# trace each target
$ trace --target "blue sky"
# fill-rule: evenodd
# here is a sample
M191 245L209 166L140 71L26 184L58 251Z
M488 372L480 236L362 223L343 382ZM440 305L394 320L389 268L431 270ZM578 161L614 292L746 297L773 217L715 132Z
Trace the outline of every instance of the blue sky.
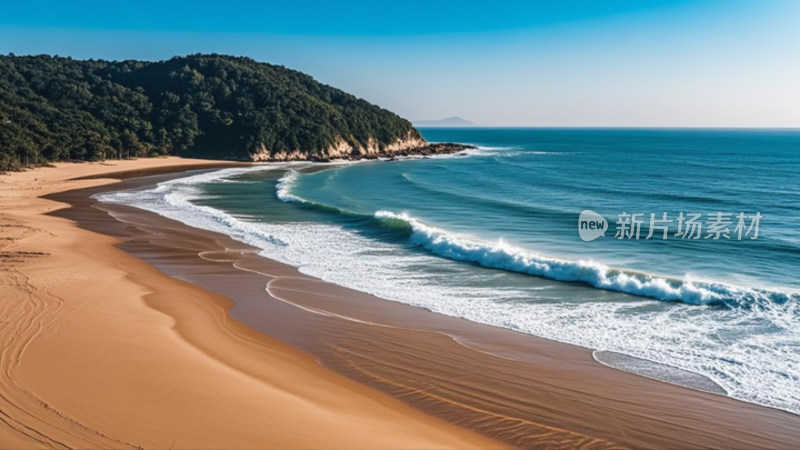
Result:
M709 1L646 0L493 2L351 1L303 2L178 1L100 2L75 0L7 2L0 15L0 53L33 54L44 53L83 58L159 60L186 53L213 52L243 55L305 71L319 80L356 94L413 120L460 116L488 126L629 126L800 127L800 2L792 0Z

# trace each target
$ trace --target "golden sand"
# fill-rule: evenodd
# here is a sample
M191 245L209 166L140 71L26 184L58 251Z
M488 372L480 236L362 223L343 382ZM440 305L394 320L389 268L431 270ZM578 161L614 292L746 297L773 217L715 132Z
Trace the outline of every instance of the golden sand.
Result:
M70 221L45 214L65 205L39 197L51 193L115 182L110 179L69 181L74 178L118 171L221 163L166 158L104 163L63 164L0 176L0 346L0 447L11 448L127 448L460 448L499 447L495 442L422 413L389 396L346 379L319 365L313 358L277 340L254 331L227 317L229 299L167 276L115 247L116 239L82 229Z

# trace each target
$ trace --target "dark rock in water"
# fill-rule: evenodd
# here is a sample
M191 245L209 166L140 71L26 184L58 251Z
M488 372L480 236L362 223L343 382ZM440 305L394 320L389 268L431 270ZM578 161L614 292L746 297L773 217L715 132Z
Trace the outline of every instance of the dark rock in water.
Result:
M470 149L475 149L476 147L470 145L453 143L437 143L431 144L427 143L425 145L390 151L383 151L365 154L353 153L343 155L337 158L319 157L310 159L315 162L329 162L335 159L352 160L374 160L382 158L394 159L398 157L423 156L431 156L456 153Z
M437 155L458 153L459 152L470 149L475 149L476 147L470 145L451 143L437 143L433 144L429 144L425 146L413 148L401 151L396 151L387 156L395 157L400 156L432 156Z

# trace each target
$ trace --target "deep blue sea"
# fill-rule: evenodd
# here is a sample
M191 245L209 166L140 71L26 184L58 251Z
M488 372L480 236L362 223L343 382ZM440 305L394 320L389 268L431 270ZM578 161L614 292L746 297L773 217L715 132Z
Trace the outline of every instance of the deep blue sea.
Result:
M145 191L105 194L104 200L135 205L195 226L221 232L262 249L263 255L299 267L301 271L335 283L438 312L600 350L608 350L698 373L711 379L735 398L800 413L800 188L800 131L585 129L472 129L421 129L428 141L469 143L478 148L443 157L319 165L298 163L225 170L166 182ZM579 216L587 209L607 220L606 234L588 242L579 236Z

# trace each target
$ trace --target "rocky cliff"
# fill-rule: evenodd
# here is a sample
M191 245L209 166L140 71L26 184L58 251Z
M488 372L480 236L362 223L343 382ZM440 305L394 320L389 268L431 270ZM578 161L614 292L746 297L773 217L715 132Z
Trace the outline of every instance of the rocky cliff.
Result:
M381 144L373 139L369 139L366 145L354 144L349 143L341 137L336 138L336 143L321 151L311 152L300 150L271 152L265 145L261 145L260 151L251 155L251 161L299 161L303 160L318 161L327 161L340 159L349 160L387 158L416 155L425 156L454 153L474 147L466 145L447 143L431 144L414 132L409 132L407 136L386 145Z

